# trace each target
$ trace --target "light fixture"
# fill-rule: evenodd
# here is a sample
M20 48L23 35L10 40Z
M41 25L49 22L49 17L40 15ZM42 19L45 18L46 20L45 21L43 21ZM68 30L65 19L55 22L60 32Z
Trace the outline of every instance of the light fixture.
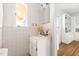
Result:
M49 5L49 3L44 3L40 5L42 7L40 8L46 9Z

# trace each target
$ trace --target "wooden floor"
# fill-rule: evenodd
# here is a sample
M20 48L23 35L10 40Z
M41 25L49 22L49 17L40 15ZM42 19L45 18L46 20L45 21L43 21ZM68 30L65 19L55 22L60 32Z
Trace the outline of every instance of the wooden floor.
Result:
M69 44L61 43L59 47L58 54L58 56L79 56L79 41L74 41Z

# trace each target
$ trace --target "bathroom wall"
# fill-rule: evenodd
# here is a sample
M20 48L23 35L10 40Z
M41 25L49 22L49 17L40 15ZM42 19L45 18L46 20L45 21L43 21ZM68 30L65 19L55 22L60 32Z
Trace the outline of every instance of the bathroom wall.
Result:
M33 2L32 4L28 4L28 9L29 17L30 21L29 19L30 25L37 23L39 23L39 18L40 20L39 15L39 3L34 4Z
M2 46L2 27L3 21L2 23L3 19L3 10L1 2L0 5L0 49Z
M3 6L3 28L4 26L7 27L15 27L16 26L16 22L15 13L16 12L15 7L16 5L13 3L4 3Z
M16 27L16 23L15 12L16 12L15 7L16 5L13 3L7 3L9 4L5 3L3 5L3 13L4 11L3 16L3 25L2 38L2 47L4 48L8 48L9 50L8 54L11 56L11 55L14 56L20 56L24 55L22 56L28 55L29 50L28 52L29 49L29 45L28 47L29 44L28 42L29 40L29 28L27 27Z
M38 33L36 31L36 26L33 26L38 23L39 24L40 23L39 19L40 21L39 15L40 11L39 13L39 3L29 3L27 6L28 10L27 14L28 12L28 24L30 27L30 36L33 35L37 35Z
M28 48L29 40L28 42L29 38L29 30L28 29L24 27L19 27L21 28L17 27L5 27L3 30L3 43L2 41L3 45L3 48L8 48L9 50L8 54L11 56L24 56L28 55L28 54L29 49L28 51L29 46Z
M50 26L52 37L52 39L51 44L52 42L51 46L52 44L51 51L52 56L56 56L57 54L57 44L56 35L55 31L56 33L56 28L54 27L55 23L54 21L55 19L55 4L50 4L50 13L51 11L50 16Z

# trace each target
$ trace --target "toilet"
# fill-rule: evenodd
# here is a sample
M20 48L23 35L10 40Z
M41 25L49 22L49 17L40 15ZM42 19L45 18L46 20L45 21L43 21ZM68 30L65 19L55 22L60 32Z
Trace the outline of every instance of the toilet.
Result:
M8 48L0 48L0 56L8 56Z

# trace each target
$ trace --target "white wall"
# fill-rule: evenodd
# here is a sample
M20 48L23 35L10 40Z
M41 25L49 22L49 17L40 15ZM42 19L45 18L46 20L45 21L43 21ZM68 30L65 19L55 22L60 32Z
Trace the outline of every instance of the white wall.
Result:
M28 4L28 9L29 17L29 21L30 23L29 24L31 25L35 23L39 23L39 18L40 20L39 15L39 4L37 2L36 4L34 3L30 4Z
M3 21L3 6L0 2L0 27L2 27Z
M28 44L29 36L29 31L27 30L30 30L26 27L16 27L16 21L15 14L16 10L15 9L16 5L13 3L4 3L3 6L3 13L4 11L3 16L3 25L2 38L2 47L4 48L8 48L9 50L9 55L16 56L23 55L27 55L28 54L29 46L28 47L29 43Z
M3 18L3 10L1 2L0 5L0 49L2 46L2 30Z
M6 27L10 26L8 27L15 27L16 26L16 22L15 18L16 20L15 16L15 12L16 12L15 8L15 4L13 3L4 3L3 6L3 28L4 26Z
M55 20L54 22L55 18L55 4L50 4L50 20L51 26L50 24L52 36L52 43L51 41L52 45L52 51L51 49L52 53L52 56L56 56L57 54L57 44L56 33L55 34L56 30L55 28L54 24L55 26Z

